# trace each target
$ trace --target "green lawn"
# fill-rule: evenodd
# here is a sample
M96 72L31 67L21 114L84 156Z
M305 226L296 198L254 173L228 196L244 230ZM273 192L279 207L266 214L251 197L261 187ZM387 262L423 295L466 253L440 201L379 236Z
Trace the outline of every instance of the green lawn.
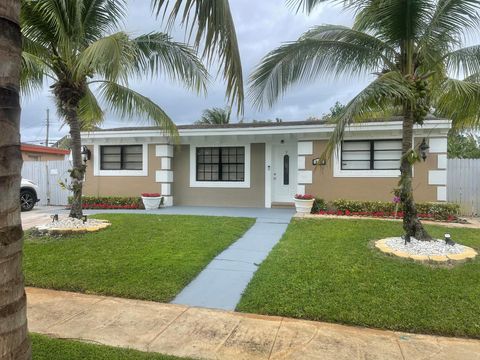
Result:
M371 240L401 235L401 224L387 221L363 220L315 220L293 220L285 235L262 264L247 288L237 308L240 311L284 316L414 332L480 338L480 258L452 268L427 266L382 254L371 246ZM480 230L426 226L433 236L443 238L444 232L450 232L453 239L480 250Z
M102 214L99 218L110 220L113 226L99 232L58 238L50 237L35 238L30 234L26 235L24 250L24 272L26 285L40 287L166 302L171 300L220 252L240 237L253 223L255 219L219 217L158 215L120 214Z
M36 334L31 334L33 356L33 360L176 360L185 359L176 357L152 353L147 353L134 350L84 343L76 341L55 339Z

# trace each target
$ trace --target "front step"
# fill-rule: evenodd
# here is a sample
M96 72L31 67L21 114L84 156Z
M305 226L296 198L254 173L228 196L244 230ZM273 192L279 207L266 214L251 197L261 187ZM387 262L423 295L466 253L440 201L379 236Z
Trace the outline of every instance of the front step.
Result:
M286 209L294 208L295 206L296 205L292 202L274 202L271 204L271 208L275 208Z

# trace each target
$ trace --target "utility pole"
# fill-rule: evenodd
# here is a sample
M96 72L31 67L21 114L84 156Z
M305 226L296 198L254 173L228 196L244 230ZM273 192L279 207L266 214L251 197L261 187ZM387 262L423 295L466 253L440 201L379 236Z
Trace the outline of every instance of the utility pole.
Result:
M49 147L49 128L50 124L49 117L49 110L47 107L46 114L47 114L46 121L46 137L45 146Z

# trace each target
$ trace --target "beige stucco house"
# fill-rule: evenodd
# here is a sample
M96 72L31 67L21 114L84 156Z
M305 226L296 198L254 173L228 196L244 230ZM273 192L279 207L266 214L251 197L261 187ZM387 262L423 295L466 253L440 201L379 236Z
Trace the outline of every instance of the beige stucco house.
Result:
M333 156L325 162L318 161L334 128L332 124L316 121L269 123L243 123L217 126L191 125L178 126L179 137L176 143L156 127L136 127L99 130L82 134L82 141L91 151L91 158L88 162L84 191L84 195L103 196L137 196L144 192L158 192L164 196L166 205L190 205L256 207L268 207L293 203L295 193L310 194L329 200L340 198L358 200L392 200L392 189L398 184L402 121L394 118L389 121L363 123L350 126L345 135L344 142L338 146ZM416 126L414 133L414 143L418 146L425 137L430 148L426 161L414 164L414 190L417 201L446 201L447 157L447 133L451 125L449 120L430 118L421 126Z

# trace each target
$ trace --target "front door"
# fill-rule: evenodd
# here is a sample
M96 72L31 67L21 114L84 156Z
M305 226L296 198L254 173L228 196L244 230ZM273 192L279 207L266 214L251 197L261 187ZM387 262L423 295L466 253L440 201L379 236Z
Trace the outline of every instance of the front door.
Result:
M296 188L296 176L297 160L296 149L297 147L295 142L290 143L286 143L272 145L272 202L283 203L292 203Z

